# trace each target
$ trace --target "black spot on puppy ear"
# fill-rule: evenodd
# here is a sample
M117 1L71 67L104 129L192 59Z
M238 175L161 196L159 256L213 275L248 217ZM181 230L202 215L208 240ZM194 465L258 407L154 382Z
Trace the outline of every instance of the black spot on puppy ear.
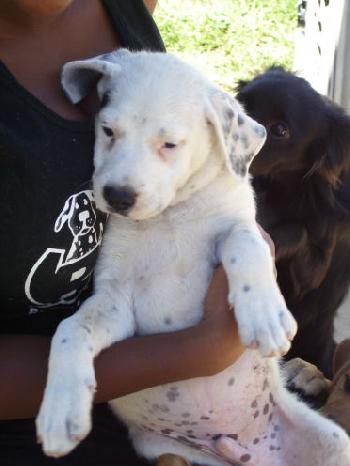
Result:
M245 121L243 117L242 117L240 113L238 116L238 124L239 126L243 125Z
M228 107L227 109L226 107L226 117L227 119L231 119L234 118L235 114L233 110L232 109Z

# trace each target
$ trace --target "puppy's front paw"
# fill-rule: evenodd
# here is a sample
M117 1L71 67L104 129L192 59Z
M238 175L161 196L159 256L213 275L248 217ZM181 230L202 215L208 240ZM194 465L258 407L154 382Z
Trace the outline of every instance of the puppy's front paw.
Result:
M249 348L257 348L265 356L281 356L287 353L297 330L297 325L294 318L287 308L284 300L276 284L272 283L270 287L263 288L258 286L243 285L242 288L229 296L229 302L234 308L238 324L239 333L242 343Z
M75 381L69 384L59 383L55 384L51 384L46 388L43 401L36 421L37 437L46 455L53 457L59 457L68 453L76 447L83 438L85 438L91 429L91 410L93 395L95 388L95 380L92 378L81 381Z

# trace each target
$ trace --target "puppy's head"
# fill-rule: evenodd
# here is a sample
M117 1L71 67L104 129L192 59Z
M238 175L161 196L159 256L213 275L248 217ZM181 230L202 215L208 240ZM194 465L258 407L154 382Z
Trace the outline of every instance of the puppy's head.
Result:
M281 173L300 173L304 176L318 175L334 186L344 170L348 168L350 149L350 118L338 107L316 92L307 81L292 74L279 67L274 67L249 82L239 82L237 98L244 106L249 115L265 126L267 130L267 142L251 167L252 175L264 175L277 176Z
M322 412L343 427L350 436L350 339L347 339L338 345L334 357L334 378L330 394L326 404L323 408Z
M244 113L238 102L208 82L203 76L188 65L168 54L144 52L130 53L124 49L114 53L79 62L71 62L64 66L62 78L63 86L69 98L74 102L78 102L96 85L101 102L101 108L96 118L95 164L94 187L97 206L104 211L124 215L137 220L153 217L182 198L178 194L188 187L189 192L197 190L220 170L228 170L238 179L244 178L251 160L264 142L265 130ZM207 175L197 176L205 170Z

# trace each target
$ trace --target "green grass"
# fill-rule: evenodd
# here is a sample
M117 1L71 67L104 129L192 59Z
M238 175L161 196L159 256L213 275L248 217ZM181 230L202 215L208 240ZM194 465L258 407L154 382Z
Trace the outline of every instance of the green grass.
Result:
M238 79L248 79L272 64L280 64L292 68L294 45L294 33L297 25L296 10L297 0L160 0L155 13L155 18L168 51L176 53L205 70L214 80L229 90L233 90Z

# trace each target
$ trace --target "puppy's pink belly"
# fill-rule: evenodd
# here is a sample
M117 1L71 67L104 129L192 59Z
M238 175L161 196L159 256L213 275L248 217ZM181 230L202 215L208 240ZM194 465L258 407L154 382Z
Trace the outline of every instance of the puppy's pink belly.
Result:
M192 379L146 390L113 401L112 405L119 416L127 422L143 430L158 433L190 445L199 445L203 448L213 449L219 435L225 435L249 450L257 448L258 444L268 441L268 455L271 455L270 445L277 452L280 447L278 433L279 429L277 415L274 419L276 404L271 389L271 375L268 360L261 358L256 351L246 351L234 365L219 374L212 377Z

